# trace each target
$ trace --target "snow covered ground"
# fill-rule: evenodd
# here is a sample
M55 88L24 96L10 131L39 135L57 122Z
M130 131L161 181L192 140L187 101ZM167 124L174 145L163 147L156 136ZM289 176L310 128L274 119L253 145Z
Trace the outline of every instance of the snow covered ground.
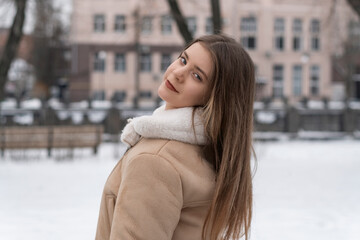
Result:
M251 239L260 240L360 240L360 141L352 140L342 140L340 141L285 141L257 143L255 147L259 164L254 179L254 218ZM118 158L115 154L121 155L124 150L124 146L105 143L100 146L98 156L93 156L90 150L77 150L73 152L56 150L52 158L48 158L45 151L33 150L7 153L4 159L0 159L0 239L8 240L23 239L50 240L67 239L86 240L94 238L100 200L102 189L108 175ZM73 160L68 160L68 156L73 156Z

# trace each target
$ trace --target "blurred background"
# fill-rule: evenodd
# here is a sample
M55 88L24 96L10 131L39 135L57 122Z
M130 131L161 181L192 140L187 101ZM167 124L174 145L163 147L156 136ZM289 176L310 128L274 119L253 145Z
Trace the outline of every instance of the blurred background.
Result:
M167 66L176 59L186 43L199 36L220 32L230 35L244 46L252 58L256 67L256 100L254 104L254 144L257 155L257 170L254 176L254 215L252 239L340 239L351 240L360 239L360 144L360 0L111 0L0 0L0 239L94 239L102 188L108 174L126 149L118 139L127 118L149 114L162 103L156 92Z

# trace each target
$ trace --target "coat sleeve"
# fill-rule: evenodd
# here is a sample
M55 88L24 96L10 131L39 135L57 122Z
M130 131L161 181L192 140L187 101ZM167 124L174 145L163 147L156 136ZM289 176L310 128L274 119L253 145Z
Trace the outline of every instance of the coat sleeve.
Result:
M152 239L161 240L171 239L174 231L179 221L181 211L183 203L181 179L179 174L170 162L156 155L148 154L142 154L132 159L131 159L124 169L115 207L110 236L110 240L147 240Z

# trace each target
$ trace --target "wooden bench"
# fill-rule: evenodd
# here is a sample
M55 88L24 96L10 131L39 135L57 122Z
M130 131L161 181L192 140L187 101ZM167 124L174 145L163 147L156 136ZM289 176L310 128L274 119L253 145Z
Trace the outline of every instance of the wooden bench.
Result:
M0 143L1 155L3 156L6 149L39 149L44 148L48 150L48 154L50 157L52 148L87 148L85 147L93 148L94 154L97 154L97 149L102 140L103 126L99 125L85 125L81 126L49 126L11 127L4 127L0 128Z

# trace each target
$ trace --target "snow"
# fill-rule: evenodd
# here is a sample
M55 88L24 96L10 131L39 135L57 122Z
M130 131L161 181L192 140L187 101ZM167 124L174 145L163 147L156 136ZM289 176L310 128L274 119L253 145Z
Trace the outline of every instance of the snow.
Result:
M269 111L259 111L255 114L255 118L258 123L266 124L270 124L274 123L277 119L276 113Z
M99 123L103 121L107 116L108 113L106 111L102 111L99 110L95 111L88 111L87 116L88 114L89 121L93 123Z
M352 140L347 141L309 142L304 141L284 142L274 142L258 144L254 147L258 155L258 168L254 180L254 202L255 206L254 217L253 239L261 239L322 240L331 240L342 239L353 240L360 239L360 193L359 189L360 183L359 173L360 169L360 142Z
M72 114L71 115L72 123L77 124L81 124L84 118L84 114L80 111L74 111L70 113Z
M356 110L360 109L360 101L353 101L349 102L349 107L352 109L358 109Z
M92 100L91 106L92 104L92 108L99 109L107 109L111 108L111 102L109 101L103 100L99 101L101 100L94 100L93 102Z
M64 104L61 102L56 98L51 98L50 100L49 98L48 105L53 109L60 109L64 108Z
M20 103L20 107L24 109L34 110L39 109L41 109L42 104L40 100L40 99L35 98L33 99L25 100Z
M322 101L309 100L308 103L308 108L313 109L322 109L326 106L324 106L324 102Z
M258 142L254 144L257 157L257 170L254 177L254 212L251 239L260 240L334 240L342 239L351 240L360 240L360 193L358 189L360 185L360 142L352 139L328 141L290 141ZM97 156L92 155L90 149L60 150L53 151L53 157L48 158L44 150L33 150L6 152L5 159L0 159L0 233L1 239L13 240L18 239L50 239L54 240L71 239L94 239L102 189L108 175L125 149L123 145L108 143L102 143ZM21 160L26 155L26 159ZM67 159L72 156L72 160Z
M88 101L84 101L86 100L83 101L70 103L70 108L83 109L87 109L89 104L88 105Z
M263 109L265 106L264 102L260 102L256 101L254 103L254 109Z
M60 110L62 111L57 111L55 112L57 116L60 120L65 120L69 118L70 114L70 112L66 110Z
M329 109L340 110L344 109L345 107L345 103L341 101L329 101Z
M33 113L29 112L25 112L27 113L22 113L14 115L13 120L15 122L22 125L29 125L33 124L34 118Z
M304 139L311 140L315 139L318 140L337 139L346 137L346 133L345 132L327 131L307 131L299 130L297 134L297 137L300 139Z
M16 101L16 99L12 98L8 98L3 101L1 103L0 101L1 109L15 109L17 104Z

